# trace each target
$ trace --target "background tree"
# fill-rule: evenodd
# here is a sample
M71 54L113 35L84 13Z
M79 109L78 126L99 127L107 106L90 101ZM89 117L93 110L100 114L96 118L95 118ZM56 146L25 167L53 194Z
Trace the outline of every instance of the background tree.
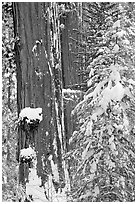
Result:
M134 48L133 44L134 34L134 11L133 13L134 4L116 3L99 3L90 7L94 10L97 15L98 11L104 22L101 27L100 34L96 39L95 48L96 57L91 57L91 61L88 67L90 71L88 85L88 90L83 100L74 109L73 114L77 114L77 118L79 126L74 132L71 141L72 145L74 145L69 155L74 162L72 167L73 181L73 186L72 191L75 199L79 201L134 201L134 164L134 155L135 151L134 146L134 96L133 98L134 92ZM126 13L126 19L122 18ZM89 46L93 46L91 41Z

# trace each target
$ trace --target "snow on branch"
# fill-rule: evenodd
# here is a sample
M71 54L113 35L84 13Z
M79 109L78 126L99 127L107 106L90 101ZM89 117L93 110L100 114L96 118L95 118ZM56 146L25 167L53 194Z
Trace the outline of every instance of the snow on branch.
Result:
M73 116L76 112L78 113L83 105L84 108L84 104L90 99L93 101L90 104L90 105L94 103L95 101L99 101L98 102L99 107L103 108L104 111L101 110L101 114L106 111L107 108L110 102L120 102L123 98L124 96L128 96L129 98L134 99L134 97L131 92L129 88L124 86L122 82L121 81L120 71L126 69L126 67L121 67L116 64L117 65L112 65L107 69L110 69L110 72L109 77L105 78L102 82L101 80L94 89L94 90L90 92L88 91L84 98L81 102L77 104L77 106L73 109L72 114ZM128 82L129 83L134 84L134 82L131 78ZM99 114L100 116L100 111ZM94 117L94 114L93 115Z

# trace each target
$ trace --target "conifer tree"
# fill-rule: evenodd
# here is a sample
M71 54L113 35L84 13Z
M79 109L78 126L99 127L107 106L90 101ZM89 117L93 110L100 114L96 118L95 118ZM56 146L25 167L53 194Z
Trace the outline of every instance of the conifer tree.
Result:
M91 59L91 61L87 68L90 70L88 83L88 89L83 101L80 102L75 108L72 113L77 115L78 128L74 131L70 142L72 143L73 149L69 155L74 163L72 169L73 179L72 190L75 199L79 201L130 201L134 201L134 176L135 170L134 155L135 151L134 146L134 94L133 92L135 83L134 82L134 49L133 45L134 39L134 17L133 10L134 4L126 3L117 3L113 8L108 10L105 16L104 23L105 29L100 31L102 43L98 43L97 49L97 57ZM122 17L126 15L126 19Z

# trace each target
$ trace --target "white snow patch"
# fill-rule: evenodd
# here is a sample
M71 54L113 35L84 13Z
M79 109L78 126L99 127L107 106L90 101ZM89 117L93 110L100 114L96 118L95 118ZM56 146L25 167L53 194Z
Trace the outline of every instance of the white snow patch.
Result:
M91 142L89 142L86 147L82 153L82 160L86 160L87 158L87 154L89 151L88 152L90 145L91 147ZM94 150L92 153L93 155ZM92 151L92 150L91 149L91 151ZM88 156L88 158L89 158L89 157Z
M91 119L87 124L86 129L85 135L89 136L92 135L92 127L93 123Z
M111 88L110 90L109 86L105 88L102 92L102 96L103 96L99 103L100 106L105 110L106 110L109 102L110 102L111 98Z
M121 41L123 42L123 44L129 45L130 43L130 41L126 39L125 39Z
M111 99L117 101L121 101L124 95L124 89L121 83L119 81L111 90Z
M123 119L123 126L124 124L125 128L128 128L129 127L129 123L127 117L125 115Z
M35 158L36 157L36 153L30 146L29 148L25 148L20 150L20 157L22 158L23 157L27 159L31 158Z
M39 72L35 70L36 75L40 77L41 79L42 75L42 72Z
M94 80L90 79L87 81L87 86L90 87L92 85L92 81ZM90 74L90 73L89 72L89 74ZM90 75L90 77L91 77L91 76Z
M27 123L30 123L32 119L33 120L39 119L37 120L42 121L42 108L33 108L27 107L23 109L22 109L19 115L19 117L22 121L26 116L27 120Z
M108 104L111 100L116 101L121 101L124 96L125 92L125 90L121 83L119 81L120 77L118 73L115 74L117 75L113 75L113 80L114 78L116 83L117 82L115 86L111 88L112 84L111 85L111 81L109 81L108 86L103 90L101 94L102 94L102 97L100 101L99 100L99 104L105 111L107 108Z
M62 93L65 94L69 94L70 93L74 94L77 93L81 93L81 91L79 90L73 90L69 88L67 89L62 89Z
M113 28L117 28L120 27L120 20L118 20L113 24Z
M90 170L91 174L95 173L95 172L97 168L97 166L96 161L92 161L94 162L90 165Z
M2 180L2 184L7 184L7 176L3 175Z
M100 193L98 185L97 187L96 185L93 191L94 195L94 197L98 197L96 196Z
M121 38L126 35L126 31L122 30L113 35L113 37L116 37Z
M117 71L118 67L117 65L111 64L109 68L109 69L113 71Z
M33 54L34 53L37 47L37 45L34 45L32 49Z
M103 48L99 48L98 53L103 52L104 52L104 49Z
M42 38L40 42L40 40L36 40L36 44L42 44Z
M111 144L114 140L114 135L112 135L109 139L109 144Z
M46 136L50 135L49 134L48 130L47 132L46 130Z
M135 85L135 81L131 79L129 79L128 82L129 83L133 85Z
M118 82L121 80L120 73L117 71L113 70L111 74L110 73L110 78L113 82L114 80L116 84Z
M92 67L89 74L89 79L94 73L94 69Z
M43 187L40 187L41 183L41 178L38 177L36 169L36 164L35 167L30 170L29 177L29 183L26 183L26 194L28 195L32 195L34 202L46 202L48 201L45 196L45 192L44 194L45 191Z
M113 49L113 52L116 53L119 51L119 46L120 45L116 44Z
M65 27L64 23L63 25L62 23L60 26L61 29L64 29Z
M84 100L88 100L86 99L93 97L94 100L98 95L99 95L101 91L101 87L104 85L105 81L101 82L99 82L99 83L96 87L93 92L89 93L89 94L84 96Z
M36 40L35 43L37 43L33 46L32 51L34 53L36 51L37 47L38 44L42 44L42 39L40 40Z
M104 109L102 107L98 107L92 115L91 118L92 120L97 121L97 117L98 117L104 113Z

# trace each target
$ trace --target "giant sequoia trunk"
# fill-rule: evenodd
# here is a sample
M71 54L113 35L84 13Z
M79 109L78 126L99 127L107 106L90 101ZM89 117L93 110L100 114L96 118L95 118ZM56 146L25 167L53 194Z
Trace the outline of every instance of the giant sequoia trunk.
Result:
M41 179L43 185L48 179L48 175L53 173L51 169L50 162L48 159L49 155L53 155L53 160L57 167L59 175L59 179L57 186L61 188L65 186L65 178L64 165L62 160L63 146L63 124L61 119L62 117L62 101L61 94L62 86L61 79L62 77L60 59L60 51L59 28L59 22L57 18L57 8L56 4L46 3L13 3L14 17L14 22L16 42L15 46L17 67L17 94L18 112L20 113L21 109L28 107L41 107L43 112L43 120L40 125L37 132L34 132L34 137L28 140L26 133L19 129L18 148L18 161L19 159L20 149L26 148L31 144L34 146L37 153L37 174ZM25 185L28 174L28 169L25 164L20 162L19 181Z
M67 12L66 15L59 18L59 4L55 3L38 3L13 3L15 37L16 41L15 46L17 70L17 94L18 114L24 107L29 107L33 108L42 107L43 119L39 126L38 130L31 133L26 133L19 128L18 133L18 142L17 159L20 163L19 174L19 182L26 186L29 181L29 166L26 164L20 161L20 150L29 147L30 145L35 149L37 156L37 162L36 167L37 175L41 180L41 186L43 186L46 191L45 185L52 176L52 182L56 191L65 187L69 190L68 164L62 157L65 152L67 152L69 146L68 141L73 129L73 124L70 115L72 109L76 103L75 98L68 103L63 104L62 90L69 88L77 89L79 84L84 80L78 77L78 73L81 69L81 65L75 63L77 58L74 54L75 51L79 51L78 44L73 42L74 38L78 40L78 36L74 30L74 28L78 28L78 19L76 13ZM57 168L59 179L55 178L49 155L52 155L52 161ZM60 25L64 25L63 29Z

